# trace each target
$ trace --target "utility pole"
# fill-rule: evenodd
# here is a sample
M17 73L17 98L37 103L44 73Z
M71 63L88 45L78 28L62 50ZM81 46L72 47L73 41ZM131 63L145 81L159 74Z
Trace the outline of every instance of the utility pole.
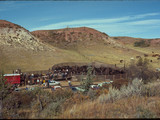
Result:
M125 59L124 61L124 71L125 69Z

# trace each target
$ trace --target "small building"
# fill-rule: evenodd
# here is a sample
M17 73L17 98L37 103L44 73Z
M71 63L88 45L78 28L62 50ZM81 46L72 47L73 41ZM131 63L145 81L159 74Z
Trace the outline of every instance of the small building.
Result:
M20 74L4 74L4 76L7 80L7 83L14 84L20 84Z

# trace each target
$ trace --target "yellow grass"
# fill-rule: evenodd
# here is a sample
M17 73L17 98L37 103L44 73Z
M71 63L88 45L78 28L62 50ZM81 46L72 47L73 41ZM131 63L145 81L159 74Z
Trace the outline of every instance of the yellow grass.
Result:
M125 48L113 47L113 45L105 45L103 43L99 43L90 46L78 44L76 49L68 50L64 50L57 48L56 49L56 50L51 52L49 51L38 52L26 51L22 49L5 48L3 51L3 55L1 52L0 60L1 58L0 64L0 68L4 70L6 73L10 72L10 73L15 69L19 68L23 71L47 70L53 66L55 64L66 62L92 62L96 61L103 62L109 64L115 64L119 67L123 67L125 63L120 63L120 60L125 60L126 67L127 66L128 66L130 62L130 58L138 56L144 56L142 55L147 54L151 55L147 58L154 61L150 64L154 67L152 68L157 68L160 64L156 58L151 57L153 51L160 54L159 49L158 47L147 47L143 48L137 47L133 47L133 45L126 45Z
M138 113L138 107L142 107L142 109L146 109L149 110L158 115L160 114L159 109L160 111L160 97L142 97L132 96L132 97L119 100L113 103L100 103L97 100L93 102L89 101L84 103L78 104L77 104L66 110L60 118L65 118L69 119L74 118L111 118L136 118Z

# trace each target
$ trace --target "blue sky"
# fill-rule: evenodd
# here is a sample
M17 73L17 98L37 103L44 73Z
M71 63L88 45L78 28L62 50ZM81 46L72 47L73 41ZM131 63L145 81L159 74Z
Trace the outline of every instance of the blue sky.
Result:
M69 27L80 27L84 26L93 28L105 33L111 36L125 36L145 38L160 38L160 0L125 0L121 1L117 0L109 1L104 1L0 1L0 19L6 20L22 26L30 31L39 30L59 29Z

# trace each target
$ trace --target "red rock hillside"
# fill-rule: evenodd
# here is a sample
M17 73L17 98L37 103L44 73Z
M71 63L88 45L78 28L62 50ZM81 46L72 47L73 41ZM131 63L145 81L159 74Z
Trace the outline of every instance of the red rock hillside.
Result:
M32 34L40 39L44 42L46 42L54 46L57 46L61 48L68 48L66 47L71 46L80 43L86 44L88 43L101 42L105 42L107 44L112 44L116 45L115 41L109 38L109 36L107 34L103 33L91 28L85 27L81 27L77 28L69 28L54 30L43 30L33 31Z

